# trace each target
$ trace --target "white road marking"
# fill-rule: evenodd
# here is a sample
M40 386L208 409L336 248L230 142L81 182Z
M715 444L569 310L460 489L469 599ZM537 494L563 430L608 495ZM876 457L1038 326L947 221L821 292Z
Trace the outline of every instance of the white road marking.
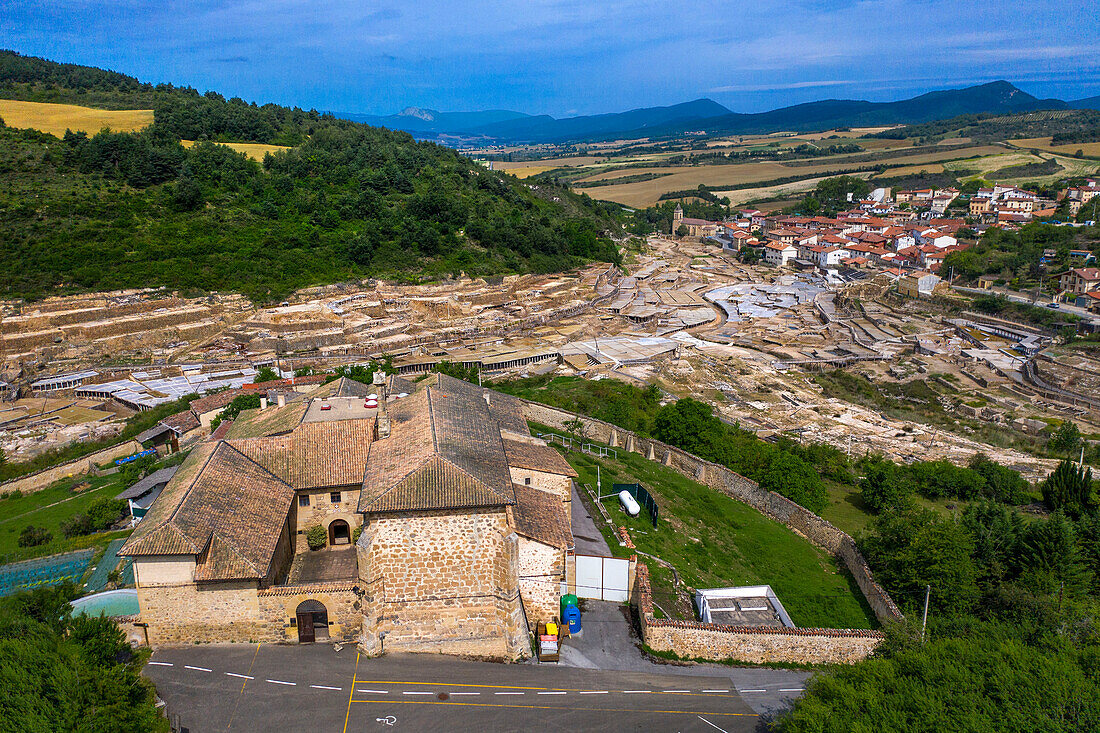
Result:
M402 694L405 695L433 695L436 693L431 692L421 691L403 691Z
M225 674L228 676L249 680L256 679L252 676L246 675L236 673L226 672Z
M767 691L764 689L743 689L737 691L740 693L763 693Z
M541 692L537 692L538 695L564 695L568 693L562 691L543 691Z
M608 691L580 691L579 694L585 695L592 694L608 694Z
M161 662L155 661L150 661L146 664L157 666L166 666L170 667L175 665L172 663Z
M701 716L696 715L698 718L712 727L724 733L729 733L725 730L707 720Z
M198 667L197 666L183 665L186 669L205 672L211 672L212 670L208 668Z
M358 689L355 691L359 693L372 694L389 694L388 690L359 689Z
M626 694L642 694L649 693L649 690L624 690L623 693Z
M521 695L525 693L521 692L496 692L493 694L498 695Z
M705 689L701 691L704 693L727 693L730 691L727 689Z
M319 685L310 685L310 687L316 689L332 690L339 691L343 688L338 687Z
M781 692L799 692L804 691L804 688L782 688L778 691Z
M690 692L687 690L664 690L661 692L665 693L676 694L686 694Z
M482 694L479 692L451 692L450 695L453 696L476 696Z
M297 683L270 679L266 679L267 682L277 684L293 686L296 686Z

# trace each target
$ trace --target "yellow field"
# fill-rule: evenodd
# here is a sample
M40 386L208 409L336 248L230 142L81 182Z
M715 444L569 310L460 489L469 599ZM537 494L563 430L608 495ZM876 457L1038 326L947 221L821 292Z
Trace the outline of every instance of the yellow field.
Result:
M143 128L153 123L153 110L105 110L66 104L42 103L11 100L0 100L0 116L8 126L18 128L32 128L61 137L67 129L95 134L105 127L117 132L129 132Z
M1009 141L1012 145L1023 148L1036 148L1072 157L1080 149L1085 155L1094 156L1100 156L1100 142L1096 142L1056 145L1051 145L1051 138L1018 139Z
M265 144L253 143L217 143L226 146L235 151L246 154L251 159L262 162L264 156L268 153L274 153L290 149L290 147ZM185 147L190 147L195 145L195 141L185 140L181 140L181 144Z
M525 178L536 175L555 168L558 166L542 165L532 165L520 166L509 168L500 168L495 165L494 169L506 172L519 178Z

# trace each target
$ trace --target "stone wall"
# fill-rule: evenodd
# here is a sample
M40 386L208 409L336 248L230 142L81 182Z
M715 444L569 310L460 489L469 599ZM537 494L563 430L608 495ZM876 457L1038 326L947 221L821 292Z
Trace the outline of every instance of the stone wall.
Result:
M561 584L566 580L565 551L524 537L519 537L519 586L528 621L533 631L538 621L549 621L559 615L559 602Z
M200 642L241 642L275 641L271 626L261 615L256 581L201 584L187 583L175 585L137 586L141 621L148 624L149 643L153 646L179 645Z
M357 545L360 586L365 591L362 646L369 654L389 650L465 654L491 658L515 659L529 652L518 585L518 536L509 528L503 507L480 510L413 512L369 516Z
M527 486L556 495L566 503L571 502L571 495L572 481L571 477L518 467L509 467L511 478L514 483Z
M303 546L305 532L315 525L323 526L328 534L331 522L339 519L347 521L350 533L363 524L363 515L357 511L361 488L357 485L353 488L310 490L297 492L297 496L308 495L310 499L310 506L301 506L296 496L295 503L297 511L296 531L303 540L298 545ZM338 502L331 502L331 494L338 490L342 499Z
M266 622L265 640L277 643L298 643L298 636L296 612L299 604L312 599L323 604L327 612L329 625L329 640L350 643L356 642L362 629L361 600L362 593L354 582L277 586L258 591L259 616Z
M836 557L852 575L880 623L901 620L902 614L888 594L874 579L872 572L850 536L815 514L779 494L761 489L755 482L724 467L655 440L639 437L631 432L605 422L534 402L523 401L526 419L566 432L564 424L579 419L584 423L586 439L604 443L622 450L636 452L666 465L686 476L749 505L761 513L785 525Z
M48 487L60 479L89 472L94 465L100 464L133 454L142 450L142 446L135 441L131 440L59 465L1 483L0 484L0 493L18 490L25 494L35 492Z
M658 619L654 616L647 567L639 562L636 569L634 589L643 641L652 651L669 652L688 659L728 660L750 663L851 664L867 658L885 637L880 631L848 629L816 629L760 627L740 627L716 624Z

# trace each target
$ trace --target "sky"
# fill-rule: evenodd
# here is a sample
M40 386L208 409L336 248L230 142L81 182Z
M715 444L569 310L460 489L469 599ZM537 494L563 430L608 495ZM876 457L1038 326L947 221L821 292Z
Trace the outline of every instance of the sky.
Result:
M0 0L0 47L60 61L106 67L149 81L187 85L249 100L348 113L391 114L411 105L445 111L504 109L559 117L673 104L706 96L738 112L753 112L825 98L894 100L929 91L1006 79L1035 96L1071 99L1100 95L1100 22L1091 3L1042 0L896 0L772 1L528 0L521 2L474 0L243 0Z

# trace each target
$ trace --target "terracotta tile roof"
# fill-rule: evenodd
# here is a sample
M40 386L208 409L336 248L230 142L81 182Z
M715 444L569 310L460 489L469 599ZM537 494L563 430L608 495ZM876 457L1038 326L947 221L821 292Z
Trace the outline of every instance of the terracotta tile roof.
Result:
M558 451L548 445L523 442L505 438L504 443L504 448L509 466L565 476L576 477L577 473Z
M391 436L371 443L358 510L362 512L377 512L506 505L514 503L509 471L498 424L493 420L480 388L440 375L435 384L389 404ZM500 396L493 392L491 401Z
M551 546L564 549L573 546L573 538L564 506L557 496L534 488L517 484L513 486L516 498L516 505L513 509L514 529L518 534Z
M265 438L230 440L230 444L244 455L280 478L297 490L341 486L358 486L362 483L370 445L373 438L375 422L373 418L304 423L287 435Z
M292 487L223 441L197 447L180 468L119 553L128 556L186 554L198 556L197 579L216 580L266 577L294 497Z
M226 435L230 439L252 438L276 435L288 433L300 424L308 406L307 401L296 401L281 408L269 405L266 410L254 409L242 411Z
M202 415L225 407L237 396L248 393L243 389L230 389L221 392L217 392L195 400L190 403L190 410L196 415Z
M189 410L185 410L168 417L160 421L160 424L169 428L178 435L182 435L201 426L197 417Z
M212 441L222 440L231 428L234 422L233 420L221 422L208 439Z

